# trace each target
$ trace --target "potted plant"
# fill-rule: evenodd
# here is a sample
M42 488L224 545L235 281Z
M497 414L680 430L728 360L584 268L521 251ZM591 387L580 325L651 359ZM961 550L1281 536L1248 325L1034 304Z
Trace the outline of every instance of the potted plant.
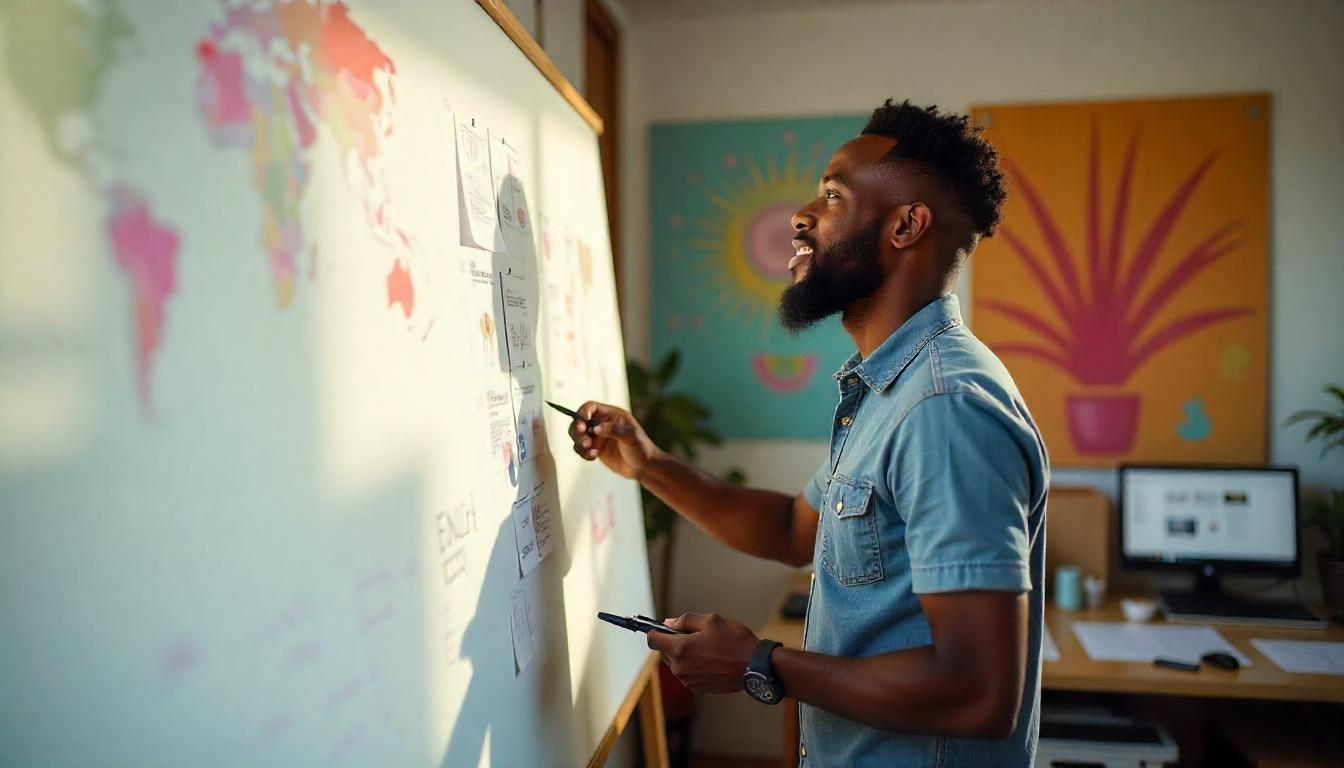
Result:
M627 370L633 414L657 446L690 462L696 461L701 445L721 445L721 436L706 424L712 415L709 407L690 395L669 390L669 384L679 369L681 358L679 350L673 348L651 369L634 360L627 361ZM677 513L646 489L641 488L647 542L651 544L665 537L661 562L659 588L655 600L655 609L662 613L668 610L672 563L674 559L678 517ZM745 481L745 474L735 466L724 479L739 485Z
M1344 488L1329 490L1308 498L1304 504L1303 523L1323 535L1325 544L1318 556L1318 568L1323 599L1329 612L1335 616L1344 616ZM1284 426L1309 421L1312 425L1306 436L1308 442L1318 441L1323 443L1322 458L1335 448L1344 447L1344 387L1337 385L1326 385L1325 393L1337 401L1332 410L1310 409L1297 412L1286 421Z

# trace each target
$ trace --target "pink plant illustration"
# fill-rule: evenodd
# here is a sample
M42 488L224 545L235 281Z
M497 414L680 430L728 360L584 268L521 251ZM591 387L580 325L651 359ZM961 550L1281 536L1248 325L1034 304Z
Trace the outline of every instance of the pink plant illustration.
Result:
M1052 318L1027 303L998 300L983 301L982 307L1012 319L1036 338L992 345L997 353L1033 358L1062 370L1083 387L1122 388L1144 364L1160 351L1210 326L1253 314L1247 306L1224 306L1189 312L1156 326L1155 317L1203 272L1242 244L1235 236L1242 223L1238 218L1210 231L1157 278L1152 279L1174 229L1217 158L1217 150L1207 154L1173 191L1128 254L1126 238L1139 135L1137 128L1129 141L1116 184L1108 238L1103 232L1098 134L1094 123L1091 134L1085 205L1083 259L1078 259L1065 242L1060 225L1024 170L1006 158L1005 165L1042 238L1044 253L1032 248L1006 223L999 231L1045 294ZM1088 455L1124 454L1132 448L1139 420L1140 397L1132 393L1089 394L1085 391L1065 398L1070 434L1077 453Z

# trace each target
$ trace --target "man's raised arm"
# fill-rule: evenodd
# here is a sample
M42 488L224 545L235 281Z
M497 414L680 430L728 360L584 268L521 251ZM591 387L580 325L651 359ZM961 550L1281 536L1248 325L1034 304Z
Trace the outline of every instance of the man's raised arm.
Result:
M572 421L569 430L575 453L587 461L599 460L615 473L636 480L670 506L675 511L718 540L742 552L798 566L811 562L819 514L801 495L793 497L777 492L733 485L695 467L656 446L629 412L614 406L589 401L578 409L579 417Z

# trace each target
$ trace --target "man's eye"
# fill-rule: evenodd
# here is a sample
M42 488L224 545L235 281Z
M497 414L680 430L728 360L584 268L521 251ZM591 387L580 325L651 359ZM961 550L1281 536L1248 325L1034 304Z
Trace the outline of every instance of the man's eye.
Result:
M828 199L837 199L841 196L834 190L829 190L829 189L825 191L824 196Z

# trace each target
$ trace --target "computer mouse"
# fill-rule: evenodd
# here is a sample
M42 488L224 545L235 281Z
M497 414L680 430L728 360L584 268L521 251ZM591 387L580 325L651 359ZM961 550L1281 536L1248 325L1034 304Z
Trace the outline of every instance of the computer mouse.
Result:
M1203 654L1200 658L1201 662L1205 663L1218 668L1229 671L1236 671L1240 665L1238 659L1231 654L1220 651L1214 651Z

